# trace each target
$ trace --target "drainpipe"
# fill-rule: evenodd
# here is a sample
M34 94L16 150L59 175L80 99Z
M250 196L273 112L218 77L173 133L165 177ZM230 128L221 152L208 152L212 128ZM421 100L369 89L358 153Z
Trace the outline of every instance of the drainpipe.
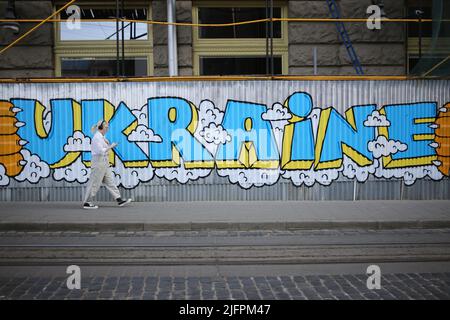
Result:
M169 76L178 76L177 51L176 25L168 25L168 54L169 72ZM176 0L167 0L167 18L169 23L176 22L176 11L175 6Z

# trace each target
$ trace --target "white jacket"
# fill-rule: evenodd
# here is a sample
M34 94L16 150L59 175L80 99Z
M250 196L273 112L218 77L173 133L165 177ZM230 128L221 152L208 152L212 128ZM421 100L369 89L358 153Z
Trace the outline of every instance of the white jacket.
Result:
M108 161L109 150L113 148L112 147L109 143L107 139L98 131L94 134L91 144L92 163L94 166L98 165L105 166L103 165L109 166L109 159Z

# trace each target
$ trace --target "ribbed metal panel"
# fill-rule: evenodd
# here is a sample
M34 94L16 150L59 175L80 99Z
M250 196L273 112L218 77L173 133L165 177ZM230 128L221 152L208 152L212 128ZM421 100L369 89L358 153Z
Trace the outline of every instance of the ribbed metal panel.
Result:
M414 186L403 186L402 200L411 200L415 199L426 200L444 200L449 199L450 191L450 179L444 179L441 181L434 181L427 179L423 179L415 182Z
M363 183L356 183L356 200L400 200L402 197L402 190L403 182L399 180L392 180L378 179L376 180L370 180Z
M379 106L399 103L425 101L436 101L440 106L449 101L450 81L444 80L376 81L368 81L220 81L208 82L204 81L180 82L164 82L96 83L13 84L0 84L0 99L7 100L14 98L37 99L48 107L50 99L71 98L79 101L85 99L105 99L117 106L123 100L129 108L139 108L147 103L147 98L164 96L181 97L190 101L197 105L204 99L208 99L214 102L215 106L223 110L228 99L266 104L270 106L276 102L283 102L288 96L297 91L307 92L312 96L315 107L323 108L332 106L341 112L354 105L363 105L373 103Z
M50 106L50 99L71 98L77 101L92 99L106 99L117 107L122 100L129 108L136 109L145 105L148 98L168 96L187 99L198 107L201 101L207 99L212 101L218 109L224 110L228 99L264 104L270 106L274 103L283 103L288 96L299 91L311 94L315 108L326 108L332 106L342 114L351 106L359 105L376 104L379 108L385 105L432 101L441 106L450 101L450 81L442 80L412 80L410 81L216 81L168 82L100 83L6 84L0 85L0 100L9 100L13 98L38 99L44 106ZM450 199L450 180L446 177L439 181L434 181L428 178L418 179L412 186L408 186L398 179L377 179L371 175L363 184L341 176L327 187L316 183L311 187L294 185L290 180L282 178L274 185L244 189L229 182L228 178L221 177L214 170L209 176L183 184L157 177L131 190L122 189L123 195L134 197L136 201L197 201L236 200L247 201L270 200L358 200L381 199ZM8 186L0 188L0 201L81 201L85 186L75 182L56 181L51 177L34 184L11 180ZM97 200L109 200L110 196L106 190L102 188L97 196Z
M235 185L227 184L200 185L196 184L174 185L152 185L145 183L132 190L121 189L122 194L127 197L131 197L138 201L164 202L169 201L237 201L280 200L289 201L316 200L321 201L332 200L450 200L450 180L446 178L441 181L423 180L416 181L413 186L406 186L399 180L388 180L368 181L364 183L356 183L357 189L356 195L354 199L354 182L346 181L336 181L330 186L297 187L288 182L281 182L275 185L245 190ZM37 185L32 187L0 188L0 201L81 201L85 190L85 186L51 187L41 187ZM96 197L97 201L111 201L111 195L102 187Z

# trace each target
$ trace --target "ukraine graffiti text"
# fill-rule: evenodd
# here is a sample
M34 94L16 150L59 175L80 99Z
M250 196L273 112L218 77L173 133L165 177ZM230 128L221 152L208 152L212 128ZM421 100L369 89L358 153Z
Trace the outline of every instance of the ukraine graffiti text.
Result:
M440 106L435 102L418 102L378 106L374 104L350 106L342 116L334 107L323 108L315 107L311 96L304 92L294 92L282 102L268 106L245 101L228 100L223 111L208 100L204 100L197 106L182 97L150 97L145 106L129 106L124 102L115 104L104 99L76 101L70 98L53 100L46 106L38 100L17 98L0 101L0 185L8 186L11 180L36 183L45 178L83 183L89 179L91 126L100 119L110 121L110 129L106 138L119 144L109 156L118 183L127 188L132 188L157 176L182 183L208 176L213 170L233 183L245 188L275 184L281 178L290 179L295 186L320 184L329 185L341 175L364 183L370 175L378 178L401 179L408 185L425 176L437 181L450 173L450 103Z

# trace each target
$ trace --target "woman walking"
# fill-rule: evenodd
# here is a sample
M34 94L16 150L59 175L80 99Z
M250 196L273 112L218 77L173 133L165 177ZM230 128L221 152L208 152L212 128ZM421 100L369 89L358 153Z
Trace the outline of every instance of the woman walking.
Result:
M123 206L131 202L133 199L122 199L114 180L114 175L110 166L108 158L109 151L115 147L117 143L109 144L108 140L104 137L109 128L109 122L101 120L91 129L94 134L91 145L91 168L90 179L83 202L83 209L98 209L98 206L91 202L102 184L103 183L116 201L119 206Z

